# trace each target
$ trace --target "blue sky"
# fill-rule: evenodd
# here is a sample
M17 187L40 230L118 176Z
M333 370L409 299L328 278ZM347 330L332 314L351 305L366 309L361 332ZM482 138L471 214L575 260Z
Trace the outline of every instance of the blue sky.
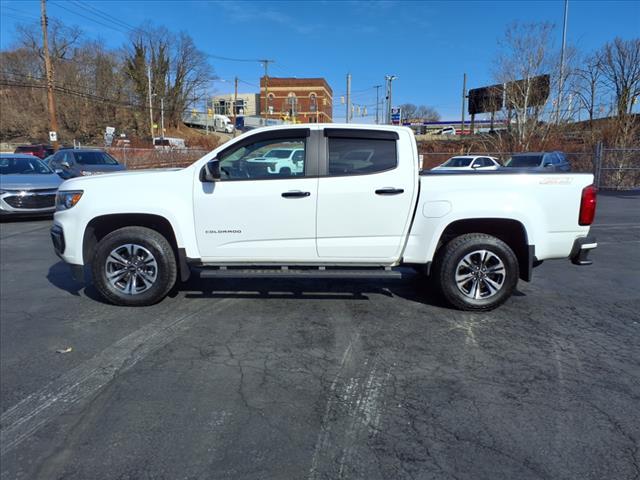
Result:
M67 0L50 0L48 4L48 14L66 23L80 26L88 36L100 39L110 47L121 47L127 40L127 34L103 17L101 26L81 3L87 3L135 27L149 21L175 31L184 30L192 36L200 49L211 55L247 59L270 58L277 62L270 67L270 76L324 76L334 90L334 119L344 119L344 107L339 105L340 95L344 94L346 72L352 73L353 102L363 104L375 104L374 85L383 83L385 73L399 76L394 83L394 104L409 102L434 106L445 119L459 119L463 72L468 74L468 87L474 88L492 83L492 65L498 48L497 41L511 21L529 22L548 21L556 24L556 46L560 45L564 1L560 0L538 1L395 1L373 2L339 1L258 2L148 1L81 0L78 4ZM585 52L593 50L615 37L636 38L640 35L640 1L591 1L569 0L568 43ZM15 41L15 24L38 20L40 1L1 0L0 45L4 50ZM244 81L241 90L253 92L263 71L260 63L225 61L210 57L216 73L222 80L232 80L235 75ZM211 85L212 94L232 92L233 84L217 81ZM373 118L375 108L371 105L367 121Z

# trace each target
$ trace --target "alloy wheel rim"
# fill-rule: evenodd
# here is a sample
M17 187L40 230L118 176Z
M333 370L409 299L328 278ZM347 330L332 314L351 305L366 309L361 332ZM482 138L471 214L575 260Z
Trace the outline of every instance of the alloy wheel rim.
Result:
M150 289L155 283L158 273L158 267L156 259L148 249L138 244L129 243L117 247L112 250L108 256L105 263L105 273L107 281L113 288L122 293L128 295L138 295Z
M464 256L458 263L455 273L455 280L458 290L466 297L475 300L483 300L494 296L503 288L506 277L506 269L502 260L494 253L488 250L474 250Z

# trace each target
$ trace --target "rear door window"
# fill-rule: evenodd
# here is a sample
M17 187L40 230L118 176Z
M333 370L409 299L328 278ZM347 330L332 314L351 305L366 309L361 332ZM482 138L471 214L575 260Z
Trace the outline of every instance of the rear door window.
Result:
M328 168L328 174L333 176L372 174L393 169L398 166L396 140L388 139L337 138L329 137L328 142L328 153L329 157Z

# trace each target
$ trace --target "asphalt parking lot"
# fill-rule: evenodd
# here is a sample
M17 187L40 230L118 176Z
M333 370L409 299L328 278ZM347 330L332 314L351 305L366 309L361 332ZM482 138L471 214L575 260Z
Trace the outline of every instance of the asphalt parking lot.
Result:
M110 306L100 301L92 287L76 283L52 251L48 234L50 220L6 222L0 225L0 446L2 479L576 479L639 479L640 471L640 194L600 195L594 232L599 242L591 267L575 267L567 261L546 262L535 270L533 283L520 283L518 294L495 312L470 314L444 308L418 280L346 281L193 280L157 306L136 309Z

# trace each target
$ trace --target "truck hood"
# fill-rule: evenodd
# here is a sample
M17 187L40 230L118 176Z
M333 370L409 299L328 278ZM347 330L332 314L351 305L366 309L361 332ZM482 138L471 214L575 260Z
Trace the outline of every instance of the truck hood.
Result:
M127 170L92 176L88 176L76 177L65 181L60 188L66 190L87 188L100 182L113 182L116 189L119 180L128 181L141 182L148 178L152 178L161 175L165 175L184 170L180 168L163 168L159 169L133 170Z

